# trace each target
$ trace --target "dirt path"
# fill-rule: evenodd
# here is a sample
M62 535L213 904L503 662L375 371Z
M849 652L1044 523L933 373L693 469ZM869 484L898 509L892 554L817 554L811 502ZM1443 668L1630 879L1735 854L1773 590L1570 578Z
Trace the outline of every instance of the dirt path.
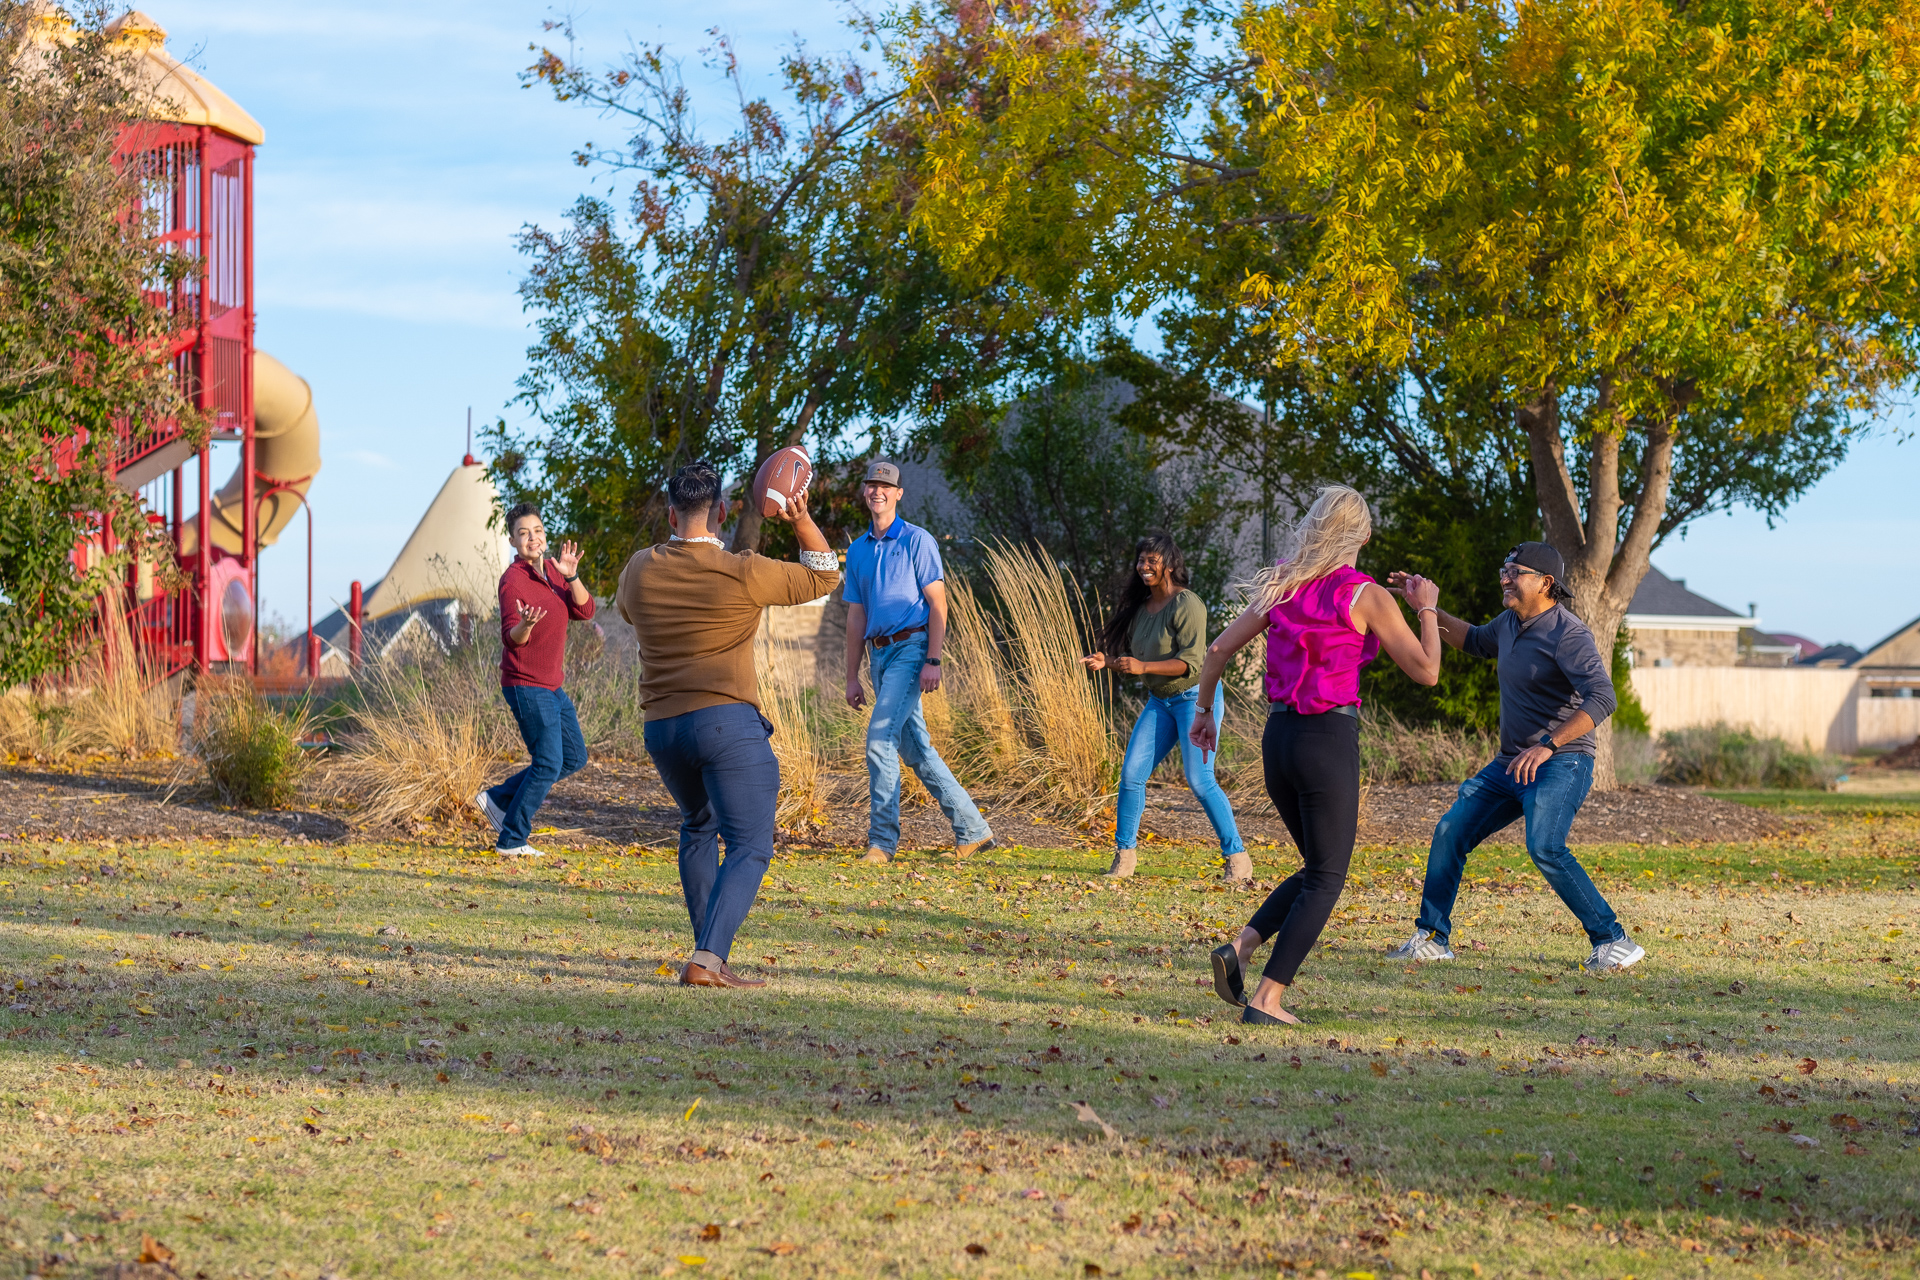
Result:
M25 765L0 768L0 845L14 839L146 844L186 840L263 840L328 844L375 838L481 846L488 840L476 821L378 829L357 824L351 812L334 806L281 811L233 810L189 788L172 788L176 767L172 762L150 762L68 771ZM1754 840L1782 834L1808 822L1674 788L1650 786L1590 796L1572 830L1574 844L1632 843L1681 844ZM675 838L678 814L649 764L606 758L556 786L540 816L540 842L562 848L601 843L670 846ZM1369 844L1424 845L1456 792L1453 785L1372 787L1365 798L1361 841ZM812 847L862 847L866 833L865 778L833 774L828 780L830 798L813 826L783 833L783 843ZM1027 846L1105 848L1111 841L1111 818L1086 830L1047 822L998 806L991 795L980 797L983 810L1003 841ZM1151 785L1143 828L1146 843L1212 844L1213 833L1190 793L1182 786ZM932 851L951 846L951 834L937 808L923 799L903 810L903 848ZM1290 845L1290 840L1265 796L1235 796L1242 833L1252 845ZM1518 823L1494 838L1497 843L1521 843Z

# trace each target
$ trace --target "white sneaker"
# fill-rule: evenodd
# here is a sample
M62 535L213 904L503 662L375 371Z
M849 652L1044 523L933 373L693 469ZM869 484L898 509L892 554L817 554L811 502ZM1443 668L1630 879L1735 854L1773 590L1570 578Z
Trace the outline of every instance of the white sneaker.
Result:
M1445 942L1436 940L1432 930L1416 929L1409 941L1389 951L1387 957L1394 960L1427 962L1456 959L1455 954Z
M492 799L489 793L484 790L473 796L472 804L480 810L487 821L497 833L503 828L505 814Z
M513 848L496 848L496 854L503 857L538 857L545 856L544 852L536 849L530 845L524 844Z
M1641 961L1646 955L1645 950L1626 936L1597 946L1583 968L1588 971L1595 972L1623 970Z

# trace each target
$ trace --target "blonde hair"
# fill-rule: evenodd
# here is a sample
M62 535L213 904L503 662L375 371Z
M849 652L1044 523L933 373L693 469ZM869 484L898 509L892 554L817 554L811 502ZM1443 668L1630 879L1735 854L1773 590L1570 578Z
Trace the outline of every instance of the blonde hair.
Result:
M1323 486L1305 516L1283 530L1283 553L1274 564L1261 570L1248 582L1237 584L1235 589L1247 604L1263 612L1288 599L1302 587L1325 576L1355 555L1371 535L1372 523L1367 501L1359 492L1345 485Z

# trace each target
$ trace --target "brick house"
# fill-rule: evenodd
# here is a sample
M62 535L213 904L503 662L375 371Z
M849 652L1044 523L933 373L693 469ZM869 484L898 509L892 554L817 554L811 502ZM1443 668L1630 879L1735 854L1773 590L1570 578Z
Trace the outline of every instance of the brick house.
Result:
M1786 665L1767 652L1765 662L1755 662L1752 636L1759 636L1760 620L1752 610L1744 616L1688 590L1684 579L1671 579L1651 565L1631 600L1624 620L1631 636L1630 660L1635 667L1730 667L1740 665ZM1743 631L1750 636L1743 652Z

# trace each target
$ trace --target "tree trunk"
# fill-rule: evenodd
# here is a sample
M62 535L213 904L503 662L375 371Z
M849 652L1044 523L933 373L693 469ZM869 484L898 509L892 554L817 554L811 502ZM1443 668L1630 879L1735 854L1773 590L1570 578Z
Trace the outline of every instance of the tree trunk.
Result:
M1626 427L1612 413L1612 380L1601 382L1595 409L1596 428L1587 442L1588 510L1582 520L1578 492L1568 468L1559 415L1558 388L1545 386L1516 412L1516 423L1527 436L1546 540L1565 558L1572 611L1590 627L1603 662L1610 664L1613 645L1631 599L1648 568L1651 547L1665 512L1671 478L1673 445L1671 417L1648 425L1639 474L1633 479L1631 516L1622 537L1621 437ZM1610 790L1616 786L1611 721L1596 732L1595 790Z

